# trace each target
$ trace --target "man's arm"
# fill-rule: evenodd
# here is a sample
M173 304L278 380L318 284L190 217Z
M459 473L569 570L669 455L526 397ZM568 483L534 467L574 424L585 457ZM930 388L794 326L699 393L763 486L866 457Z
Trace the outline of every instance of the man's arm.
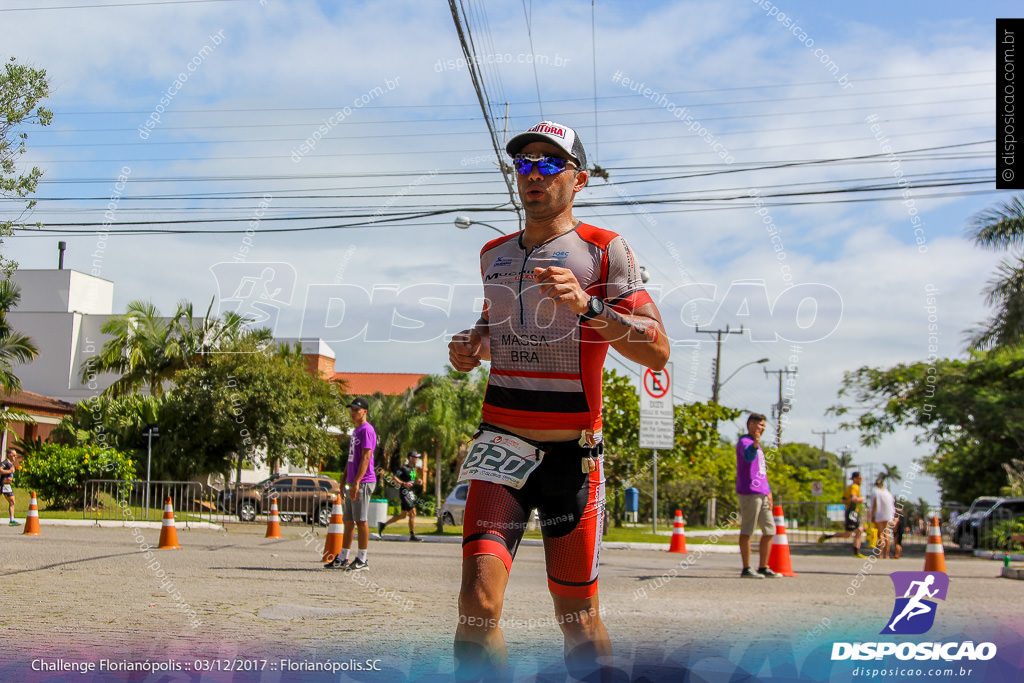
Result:
M652 303L643 304L631 314L619 312L606 303L603 312L585 323L591 327L619 353L628 359L655 370L662 370L669 359L670 345L657 307ZM553 300L556 304L568 306L573 313L580 316L587 311L591 295L584 290L570 269L556 266L535 270L535 281L541 286L541 292Z

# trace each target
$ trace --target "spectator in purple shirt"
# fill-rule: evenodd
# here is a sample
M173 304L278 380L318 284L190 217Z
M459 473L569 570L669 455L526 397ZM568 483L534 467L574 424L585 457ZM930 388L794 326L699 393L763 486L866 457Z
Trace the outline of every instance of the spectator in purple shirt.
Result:
M767 477L765 455L759 442L766 426L766 418L763 414L752 413L747 420L748 433L740 438L736 447L737 480L736 486L739 502L741 525L739 544L743 567L740 578L779 578L782 577L767 566L772 541L775 531L771 492ZM760 527L759 567L756 572L750 567L751 537L755 529Z
M367 419L369 405L365 398L357 397L348 406L351 418L355 428L350 438L349 455L346 467L341 476L341 483L343 494L343 519L344 523L343 546L338 555L324 567L355 571L369 569L366 560L369 537L368 517L370 500L377 481L375 470L373 453L377 443L377 435ZM358 535L358 547L356 558L350 562L348 557L355 530Z

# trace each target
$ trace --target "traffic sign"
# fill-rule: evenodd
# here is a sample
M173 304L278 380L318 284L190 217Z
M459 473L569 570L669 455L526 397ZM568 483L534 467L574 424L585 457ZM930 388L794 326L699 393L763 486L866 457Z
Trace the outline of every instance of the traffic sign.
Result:
M674 417L672 387L672 364L668 363L663 370L657 371L646 369L642 378L639 405L640 409L639 446L646 449L670 449L674 447Z
M817 496L819 497L823 495L823 483L820 481L813 481L811 491L813 496Z

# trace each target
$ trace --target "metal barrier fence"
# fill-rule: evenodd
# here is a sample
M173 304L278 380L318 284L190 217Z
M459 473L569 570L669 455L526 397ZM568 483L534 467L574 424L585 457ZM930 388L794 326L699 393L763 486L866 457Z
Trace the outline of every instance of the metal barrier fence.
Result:
M221 490L193 481L150 481L148 489L144 480L87 480L83 492L83 519L129 522L162 520L165 501L170 496L176 521L188 525L194 522L206 522L220 524L231 522L265 524L273 501L277 501L281 522L321 526L328 526L334 499L333 494L320 490L298 490L264 492L245 486L234 486Z
M822 534L835 534L844 532L844 524L841 503L813 501L791 501L781 503L786 522L787 540L791 543L816 543ZM928 522L908 514L903 537L903 545L919 545L923 546L927 544ZM954 546L952 535L952 525L944 522L940 524L944 545ZM949 520L949 510L935 509L927 515L937 514L943 520ZM828 539L825 543L851 543L849 538ZM866 531L869 526L866 509L861 520L861 525Z
M197 482L165 481L150 481L148 489L145 480L87 480L83 492L83 515L84 519L119 521L126 523L138 521L162 521L165 502L169 496L174 510L176 522L184 522L187 528L190 523L199 521L214 522L212 500L213 490Z

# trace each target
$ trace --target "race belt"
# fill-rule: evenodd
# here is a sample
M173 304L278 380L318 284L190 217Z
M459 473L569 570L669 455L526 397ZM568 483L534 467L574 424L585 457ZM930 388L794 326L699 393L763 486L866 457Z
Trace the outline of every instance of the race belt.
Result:
M459 475L459 482L476 479L509 486L520 490L529 476L540 464L544 455L544 451L517 436L484 429L480 431L472 443Z

